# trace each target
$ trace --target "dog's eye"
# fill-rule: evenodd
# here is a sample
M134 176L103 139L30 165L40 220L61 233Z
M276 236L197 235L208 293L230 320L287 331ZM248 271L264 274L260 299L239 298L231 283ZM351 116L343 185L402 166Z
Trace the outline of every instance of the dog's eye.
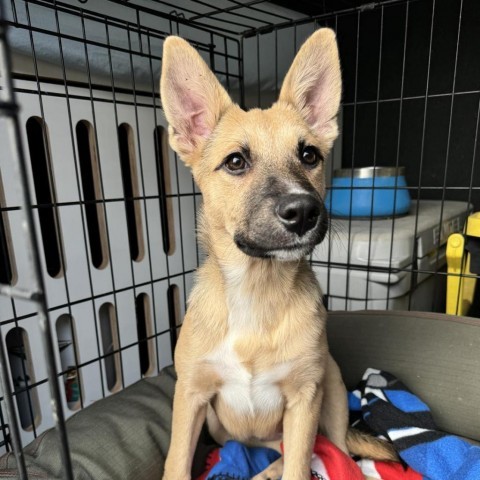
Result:
M249 166L246 160L241 154L237 153L233 153L226 158L223 165L229 173L236 174L240 174L246 171Z
M314 147L310 146L305 146L301 152L300 157L301 162L308 167L311 168L315 167L321 161L322 157L318 150Z

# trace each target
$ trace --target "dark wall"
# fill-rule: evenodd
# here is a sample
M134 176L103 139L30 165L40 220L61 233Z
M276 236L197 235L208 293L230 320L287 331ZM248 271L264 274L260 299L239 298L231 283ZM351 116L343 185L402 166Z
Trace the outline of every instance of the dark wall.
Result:
M480 1L474 0L456 0L418 0L383 8L375 10L338 17L337 31L342 61L344 82L343 166L406 165L408 184L413 187L412 197L472 201L480 210L480 148L477 122L480 97Z

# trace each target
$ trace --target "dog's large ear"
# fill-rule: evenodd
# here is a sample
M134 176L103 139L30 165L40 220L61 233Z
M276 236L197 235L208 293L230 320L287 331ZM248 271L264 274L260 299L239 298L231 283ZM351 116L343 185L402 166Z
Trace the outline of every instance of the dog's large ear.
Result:
M163 51L163 64L160 84L162 104L169 125L170 145L182 158L186 163L190 163L192 153L199 147L212 132L222 114L232 103L231 99L197 51L187 42L179 37L172 36L165 39Z
M331 145L337 136L338 132L336 117L338 111L341 95L341 74L337 43L335 33L330 29L324 28L318 30L308 38L297 54L286 76L278 100L287 102L295 107L301 114L312 129L326 142Z

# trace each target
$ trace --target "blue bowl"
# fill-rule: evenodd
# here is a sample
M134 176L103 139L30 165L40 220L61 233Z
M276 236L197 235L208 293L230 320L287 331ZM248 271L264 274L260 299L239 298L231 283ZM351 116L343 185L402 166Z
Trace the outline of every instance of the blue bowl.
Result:
M409 212L411 201L405 178L405 167L366 167L364 168L335 170L330 191L328 191L325 204L328 211L333 217L391 217L403 215Z

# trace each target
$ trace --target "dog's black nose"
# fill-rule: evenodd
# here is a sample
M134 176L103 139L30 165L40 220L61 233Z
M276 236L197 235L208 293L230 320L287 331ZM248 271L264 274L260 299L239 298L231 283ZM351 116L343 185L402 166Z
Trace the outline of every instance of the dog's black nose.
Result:
M297 234L297 235L302 236L316 225L321 210L319 201L311 195L305 194L289 194L281 197L276 208L276 212L279 219L286 229Z

